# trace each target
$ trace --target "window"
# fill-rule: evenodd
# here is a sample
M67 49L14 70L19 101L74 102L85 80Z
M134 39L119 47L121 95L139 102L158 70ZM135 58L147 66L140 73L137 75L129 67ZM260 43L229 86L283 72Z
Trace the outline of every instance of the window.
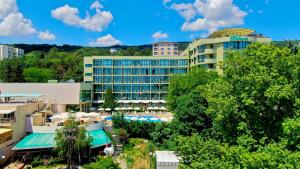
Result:
M85 76L92 76L92 73L85 73Z
M161 52L161 55L164 55L164 52Z
M92 64L85 64L85 67L89 68L92 67Z

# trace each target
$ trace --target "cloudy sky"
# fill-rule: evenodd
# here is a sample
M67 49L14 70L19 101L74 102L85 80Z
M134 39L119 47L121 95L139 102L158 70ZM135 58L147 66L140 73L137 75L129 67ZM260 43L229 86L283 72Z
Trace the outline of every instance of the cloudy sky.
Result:
M189 41L195 38L208 36L211 32L227 27L244 27L256 30L276 40L295 39L300 39L300 25L298 12L300 11L299 0L288 0L284 1L278 0L97 0L0 0L0 43L37 43L68 44L90 46L107 46L119 44L131 45L146 44L158 41Z

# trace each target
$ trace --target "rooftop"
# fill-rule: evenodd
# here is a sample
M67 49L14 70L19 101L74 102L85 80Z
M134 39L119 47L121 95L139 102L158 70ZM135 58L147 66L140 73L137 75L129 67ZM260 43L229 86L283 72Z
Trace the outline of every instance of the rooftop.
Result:
M258 33L254 30L243 28L227 28L217 31L213 32L209 37L210 38L218 38L232 36L248 36L263 37L261 36L263 35Z
M20 142L17 143L15 147L13 147L13 150L23 150L38 149L53 148L55 145L55 133L31 133L20 141ZM92 130L94 131L90 131L86 132L93 138L92 145L91 143L93 149L94 148L102 146L110 143L111 142L109 138L103 130Z
M155 151L157 162L171 162L178 163L179 161L179 159L173 151Z

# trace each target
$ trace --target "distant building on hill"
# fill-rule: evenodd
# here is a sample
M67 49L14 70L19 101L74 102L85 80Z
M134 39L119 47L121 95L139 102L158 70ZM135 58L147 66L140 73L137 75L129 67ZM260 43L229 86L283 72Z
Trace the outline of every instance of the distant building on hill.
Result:
M154 43L153 46L153 56L177 56L179 55L178 44L179 43L169 42L157 42L159 43Z
M11 58L23 57L24 55L24 50L22 49L16 48L6 45L0 45L0 60Z

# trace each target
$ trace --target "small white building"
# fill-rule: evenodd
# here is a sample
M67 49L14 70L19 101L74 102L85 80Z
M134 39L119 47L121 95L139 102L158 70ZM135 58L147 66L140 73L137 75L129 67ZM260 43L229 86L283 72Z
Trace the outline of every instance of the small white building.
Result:
M155 151L156 159L156 168L159 169L178 169L179 161L179 159L177 155L172 151Z
M23 57L24 55L24 50L22 49L16 48L6 45L0 45L0 60L11 58L18 57Z

